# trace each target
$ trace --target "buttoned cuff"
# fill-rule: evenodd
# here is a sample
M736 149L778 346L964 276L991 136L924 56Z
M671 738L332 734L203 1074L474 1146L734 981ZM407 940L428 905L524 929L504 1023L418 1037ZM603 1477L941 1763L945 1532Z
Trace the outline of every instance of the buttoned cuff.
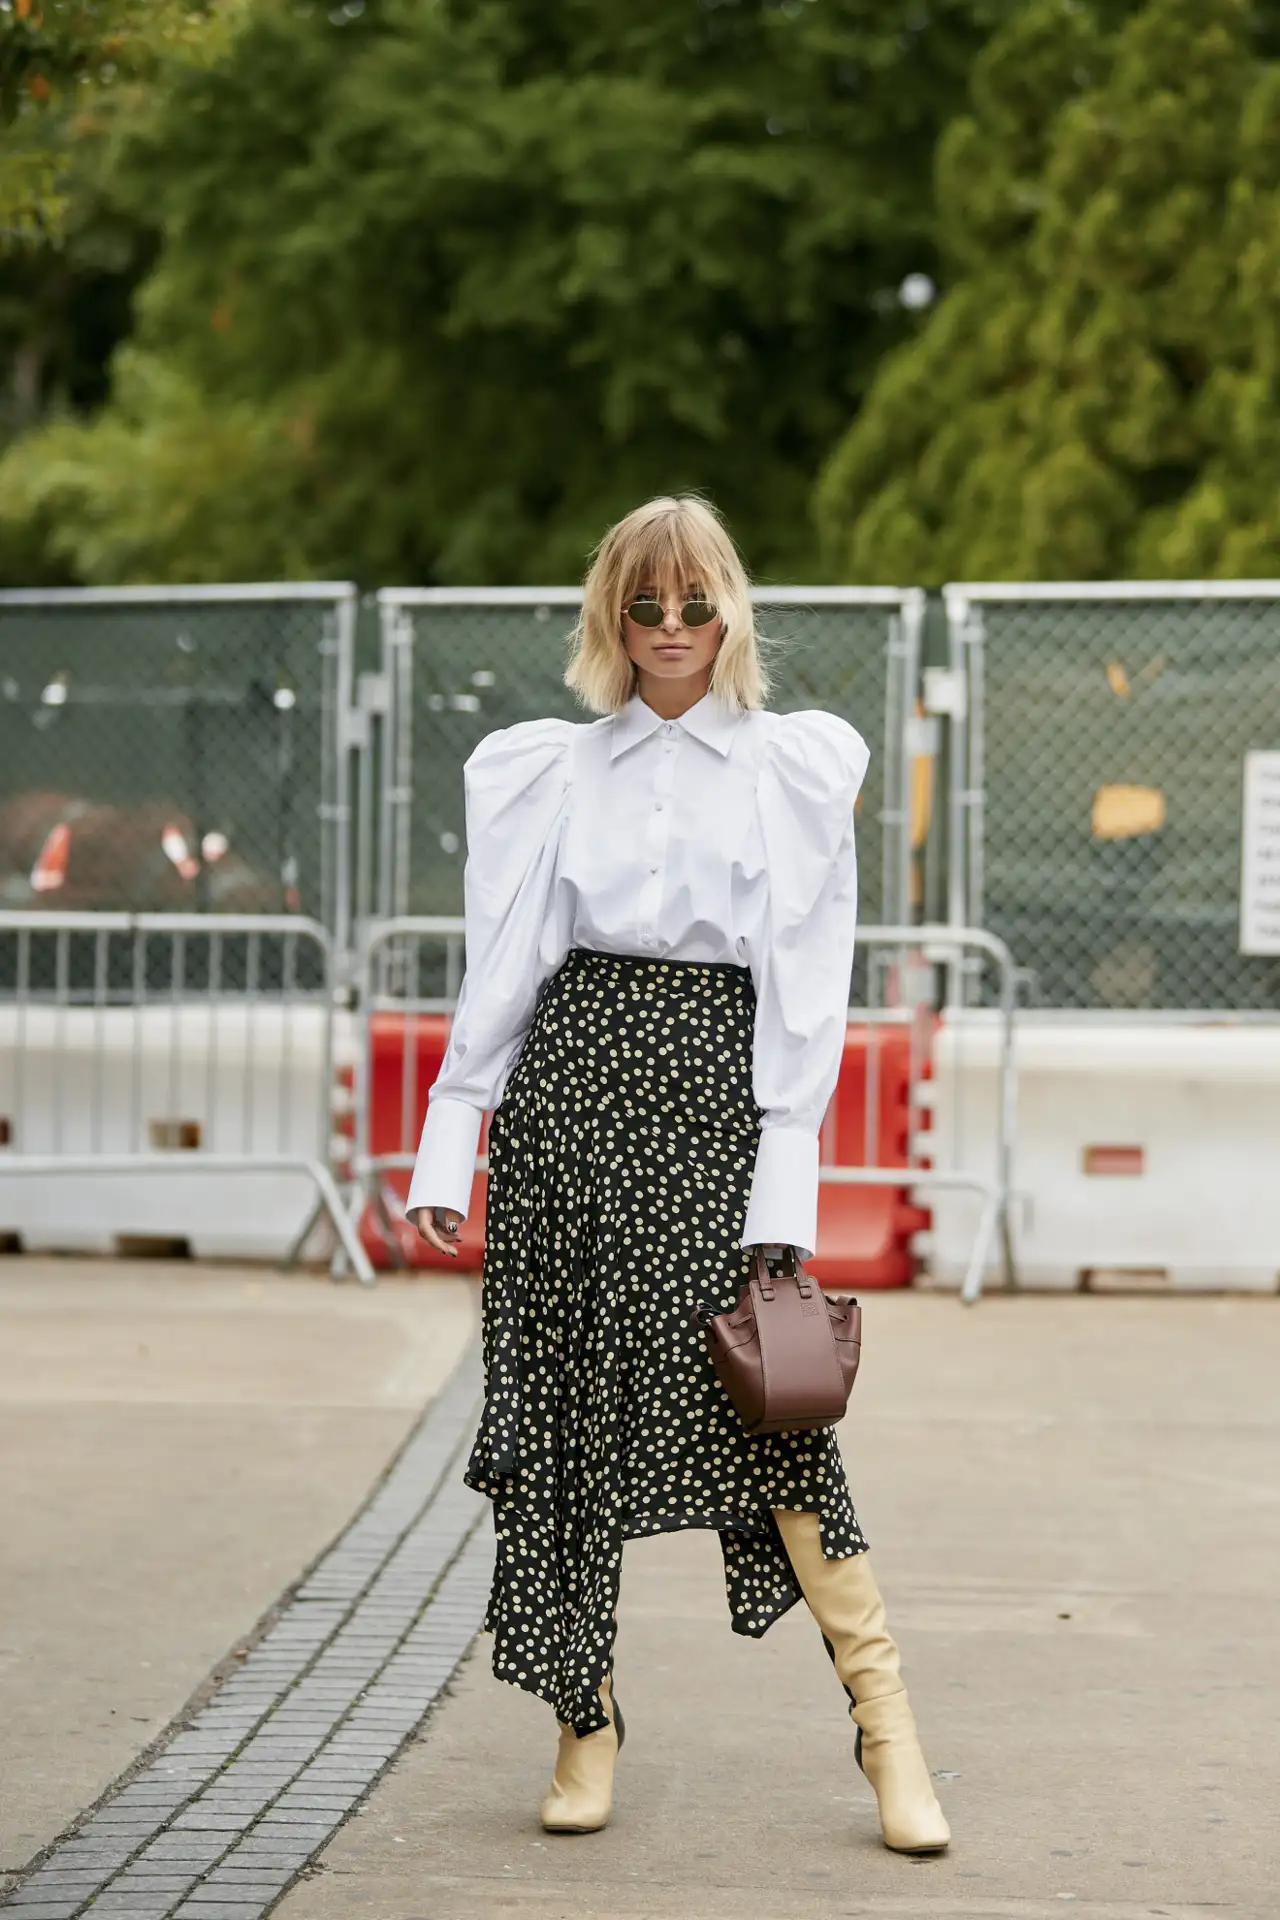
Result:
M417 1207L451 1208L465 1217L469 1211L480 1134L484 1115L483 1110L466 1101L441 1096L429 1102L405 1208L410 1219Z
M812 1258L816 1247L819 1176L819 1145L817 1133L801 1127L764 1127L760 1132L746 1221L739 1247L772 1243L793 1244L801 1261Z

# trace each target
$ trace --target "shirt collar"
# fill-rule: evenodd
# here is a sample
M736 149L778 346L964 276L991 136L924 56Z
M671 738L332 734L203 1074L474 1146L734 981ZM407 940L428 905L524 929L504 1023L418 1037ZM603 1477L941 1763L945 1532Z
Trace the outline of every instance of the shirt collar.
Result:
M701 740L723 756L728 754L741 714L733 709L714 691L709 691L673 723ZM636 692L614 716L610 760L615 759L630 746L645 738L662 724L662 718Z

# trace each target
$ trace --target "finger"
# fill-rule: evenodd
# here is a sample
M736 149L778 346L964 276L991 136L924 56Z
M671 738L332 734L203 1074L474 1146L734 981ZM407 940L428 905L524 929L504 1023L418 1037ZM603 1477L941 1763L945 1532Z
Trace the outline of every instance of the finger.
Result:
M458 1234L463 1216L454 1210L430 1208L418 1210L419 1233L426 1243L435 1249L456 1259L459 1251Z

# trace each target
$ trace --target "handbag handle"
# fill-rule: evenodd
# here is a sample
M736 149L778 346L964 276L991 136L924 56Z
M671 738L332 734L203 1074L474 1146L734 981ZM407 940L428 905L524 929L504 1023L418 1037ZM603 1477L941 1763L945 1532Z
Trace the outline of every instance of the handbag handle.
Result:
M784 1247L783 1259L784 1263L780 1277L795 1280L801 1298L807 1300L812 1297L814 1281L799 1261L794 1244L789 1244ZM760 1291L762 1299L771 1304L775 1298L775 1279L769 1274L762 1243L756 1243L753 1256L753 1278Z

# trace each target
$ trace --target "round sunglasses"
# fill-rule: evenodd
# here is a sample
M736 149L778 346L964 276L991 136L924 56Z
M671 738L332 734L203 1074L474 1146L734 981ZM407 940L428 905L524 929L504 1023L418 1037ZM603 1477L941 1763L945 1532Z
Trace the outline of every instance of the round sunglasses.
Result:
M663 625L665 610L661 603L652 599L639 599L628 605L624 610L627 616L640 626L655 630ZM717 608L703 600L693 599L684 604L680 610L681 623L688 628L701 628L716 618Z

